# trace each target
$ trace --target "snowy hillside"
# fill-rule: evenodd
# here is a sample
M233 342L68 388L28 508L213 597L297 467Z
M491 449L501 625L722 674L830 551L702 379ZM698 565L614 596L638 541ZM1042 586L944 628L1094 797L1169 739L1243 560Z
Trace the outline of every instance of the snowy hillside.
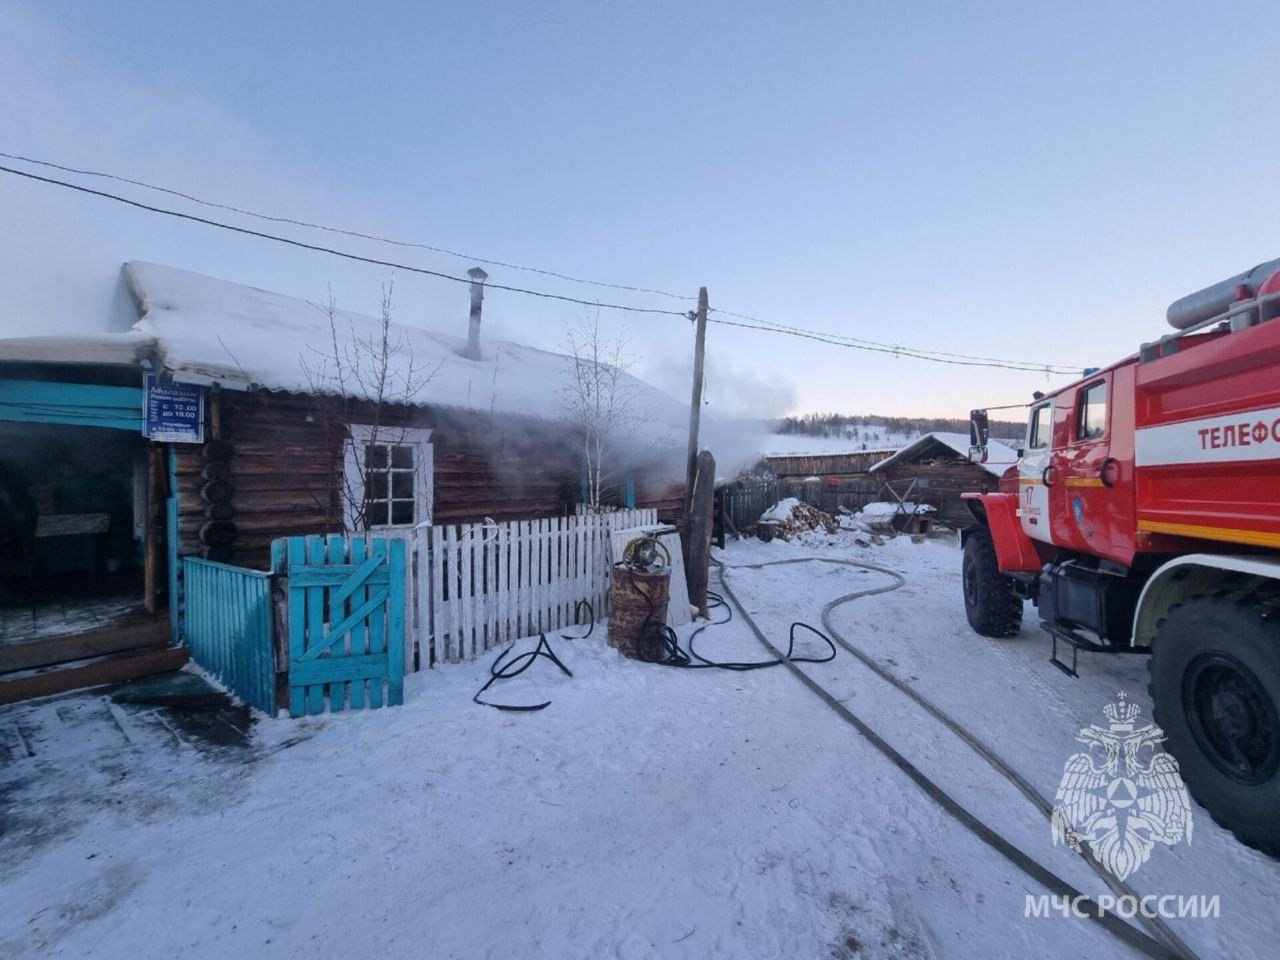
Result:
M761 456L827 455L863 451L894 451L931 433L962 434L968 431L968 419L830 414L791 416L769 422L761 447ZM994 420L990 422L991 439L1003 441L1008 447L1017 447L1023 435L1025 422L1017 419Z

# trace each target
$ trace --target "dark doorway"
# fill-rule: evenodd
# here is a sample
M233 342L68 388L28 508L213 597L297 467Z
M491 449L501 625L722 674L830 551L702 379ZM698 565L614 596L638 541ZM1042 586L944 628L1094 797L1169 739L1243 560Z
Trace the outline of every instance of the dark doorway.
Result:
M138 433L96 427L0 422L0 563L0 637L13 642L79 632L142 613L148 509L147 443Z

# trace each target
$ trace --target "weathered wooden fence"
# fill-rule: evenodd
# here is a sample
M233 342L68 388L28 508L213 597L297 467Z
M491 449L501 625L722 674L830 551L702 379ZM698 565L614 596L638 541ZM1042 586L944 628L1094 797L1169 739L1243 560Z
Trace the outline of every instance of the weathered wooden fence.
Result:
M402 703L404 674L439 663L463 661L524 636L573 626L579 602L589 603L596 618L606 616L611 572L610 533L658 523L655 509L643 509L515 522L432 526L399 533L290 537L273 542L271 571L256 571L191 557L184 558L185 607L183 629L194 660L238 696L267 713L275 712L277 672L289 691L289 710L295 716ZM287 604L273 612L272 578L287 584Z
M855 512L869 503L879 499L884 486L882 477L876 476L810 481L790 479L781 482L781 496L793 496L808 504L833 515L838 513L842 507Z
M750 478L726 484L717 491L720 514L728 523L730 532L742 533L754 526L765 511L782 498L795 497L808 504L831 514L837 514L842 506L853 512L882 497L883 479L880 475L862 477L805 479L799 478Z
M656 524L658 516L652 508L504 523L442 525L419 529L414 537L413 586L417 656L413 660L412 642L406 648L406 669L421 669L442 661L455 662L471 658L517 638L573 625L578 601L588 601L596 617L605 617L611 565L608 540L611 531Z
M758 522L761 515L780 498L781 482L773 478L749 478L725 484L716 492L723 518L728 522L729 532L741 533L745 528Z
M275 673L273 660L271 578L269 573L236 567L188 556L183 562L185 594L184 629L192 660L245 702L271 716L275 706Z

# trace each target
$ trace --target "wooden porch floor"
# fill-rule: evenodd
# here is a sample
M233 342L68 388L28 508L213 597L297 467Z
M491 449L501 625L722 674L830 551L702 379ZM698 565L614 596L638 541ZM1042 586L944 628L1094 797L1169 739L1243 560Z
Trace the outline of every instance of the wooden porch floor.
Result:
M25 605L0 607L0 644L15 644L75 635L104 627L151 619L145 610L137 591L101 596L60 598Z

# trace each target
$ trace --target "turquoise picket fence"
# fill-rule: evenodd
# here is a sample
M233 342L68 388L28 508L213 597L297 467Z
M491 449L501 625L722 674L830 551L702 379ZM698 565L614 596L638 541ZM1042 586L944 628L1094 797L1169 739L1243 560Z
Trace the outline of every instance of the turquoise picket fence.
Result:
M293 717L351 709L375 708L403 703L404 653L406 621L405 586L406 553L404 540L333 536L290 537L272 544L272 569L288 578L288 643L290 712Z
M269 573L218 563L187 556L183 561L184 589L183 629L192 660L245 702L271 716L275 710L275 679L272 626L271 577Z

